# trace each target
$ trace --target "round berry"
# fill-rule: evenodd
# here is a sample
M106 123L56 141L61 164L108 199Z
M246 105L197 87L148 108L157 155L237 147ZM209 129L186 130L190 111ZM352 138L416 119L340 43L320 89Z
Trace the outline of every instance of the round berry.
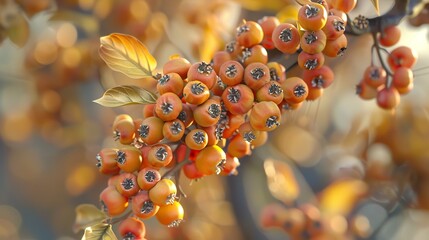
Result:
M191 149L196 150L200 150L206 147L208 142L208 136L206 132L204 130L200 129L193 129L186 135L185 142L187 146Z
M182 110L182 102L180 98L175 94L171 92L168 92L163 94L158 98L156 102L155 111L158 117L164 121L171 121L177 118L179 114Z

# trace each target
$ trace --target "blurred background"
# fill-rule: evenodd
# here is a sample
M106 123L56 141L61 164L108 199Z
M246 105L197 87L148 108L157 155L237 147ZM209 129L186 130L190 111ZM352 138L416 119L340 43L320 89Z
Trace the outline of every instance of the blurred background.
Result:
M80 239L83 232L73 232L76 206L82 203L98 204L99 193L106 185L107 177L100 174L95 166L95 156L102 147L112 146L111 125L115 115L124 112L136 117L141 115L141 107L104 108L92 102L110 87L125 84L153 87L153 82L128 79L125 75L109 70L98 56L99 37L115 32L130 34L141 40L155 57L160 68L172 54L179 54L192 62L202 60L209 61L215 51L223 49L225 44L233 38L236 27L243 18L256 21L264 16L273 15L282 18L298 7L292 0L176 0L0 0L0 239ZM411 46L420 55L414 71L415 79L413 91L401 97L401 103L395 111L380 110L374 101L364 101L355 95L355 87L371 60L371 36L350 36L347 54L339 59L328 59L327 64L335 71L335 81L320 100L305 103L300 109L287 113L281 127L271 134L267 144L253 151L251 156L241 159L238 176L210 176L196 182L183 181L183 185L188 196L184 201L186 221L177 229L167 229L153 220L147 221L148 239L288 239L286 232L279 229L265 229L260 226L260 215L264 208L271 203L277 203L286 208L294 208L303 204L326 208L343 209L345 214L328 220L325 224L338 233L339 239L427 239L429 231L429 104L427 92L429 88L429 64L428 25L420 25L405 19L400 25L402 36L399 45ZM360 14L373 18L377 15L371 1L359 0L356 9L349 15L353 18ZM389 0L380 2L381 13L386 12L394 2ZM346 176L352 177L355 182L346 182L340 187L333 185ZM291 201L285 201L289 193L298 195ZM279 173L289 185L278 183ZM360 196L360 188L364 189L365 197ZM287 61L277 54L277 61ZM295 187L293 193L284 186ZM288 76L295 74L293 69Z

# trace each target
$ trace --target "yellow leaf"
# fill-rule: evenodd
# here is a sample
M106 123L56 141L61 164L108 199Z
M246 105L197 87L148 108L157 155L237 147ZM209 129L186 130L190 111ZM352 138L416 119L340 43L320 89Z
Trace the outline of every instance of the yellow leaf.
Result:
M30 33L30 29L29 24L27 20L24 16L25 15L18 13L20 14L16 14L11 22L11 23L10 27L6 30L10 40L15 44L20 47L23 47L27 42L29 38Z
M101 57L111 69L122 73L131 78L135 78L135 79L152 76L152 70L156 68L157 63L154 57L149 52L145 45L133 36L115 33L100 38L100 44L99 53Z
M264 163L264 169L267 176L267 180L269 189L272 195L279 200L285 202L283 203L289 204L296 200L299 194L299 187L294 176L293 172L287 164L283 162L271 159L267 159Z
M278 11L276 15L280 22L292 22L297 20L298 16L299 5L293 4L287 4L289 5L285 5L280 11Z
M110 224L105 223L101 223L94 226L86 228L83 236L81 240L117 240L117 238L114 233Z
M334 214L338 214L345 215L349 213L353 208L358 200L366 194L368 189L366 184L360 180L342 180L333 183L323 190L320 196L320 207L321 211Z
M157 96L153 93L147 90L140 88L136 86L132 86L124 85L125 86L120 86L109 89L105 92L101 98L94 100L94 102L106 107L115 107L133 104L151 104L156 102Z
M77 232L80 230L82 230L100 223L105 220L109 217L102 211L95 206L91 204L82 204L80 205L79 205L75 208L76 216L75 222L73 228L73 232Z
M371 0L371 1L375 8L378 15L380 15L379 9L380 11L379 6L379 0Z

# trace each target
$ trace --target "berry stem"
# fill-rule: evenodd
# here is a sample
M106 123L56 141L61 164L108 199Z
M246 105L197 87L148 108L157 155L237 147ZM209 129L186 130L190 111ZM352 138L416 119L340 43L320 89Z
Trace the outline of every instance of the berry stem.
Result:
M165 173L164 174L162 177L163 178L170 178L176 174L178 172L180 173L181 168L185 165L191 162L191 160L189 158L190 153L190 149L188 148L187 147L185 160L177 164L171 169Z
M385 49L380 47L379 42L378 44L377 34L378 33L374 32L372 34L374 45L373 43L372 49L375 49L375 53L376 52L380 63L383 68L386 72L387 73L386 86L389 89L392 84L392 75L393 75L389 68L386 65L381 55L381 51L386 51ZM372 55L371 58L371 65L373 61L372 60Z
M120 222L125 219L129 217L131 215L132 211L131 210L127 212L121 216L114 218L110 219L110 221L109 221L111 225L113 225Z

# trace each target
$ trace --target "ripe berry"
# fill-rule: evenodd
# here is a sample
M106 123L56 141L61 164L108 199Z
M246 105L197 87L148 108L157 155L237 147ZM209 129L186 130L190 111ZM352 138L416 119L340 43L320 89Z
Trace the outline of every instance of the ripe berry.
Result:
M266 64L269 69L270 73L270 81L275 81L281 83L286 79L286 71L285 67L281 64L277 62L270 62Z
M343 56L346 50L347 50L347 46L348 42L347 41L347 37L343 34L336 39L334 40L329 40L327 41L324 49L322 52L327 56L332 57Z
M251 47L261 42L263 38L263 31L260 25L257 23L253 21L246 21L237 28L236 39L239 45L240 45L246 48Z
M198 179L203 177L205 175L201 173L200 173L197 168L195 163L193 162L188 164L187 164L183 166L183 172L188 179Z
M241 158L247 155L250 155L251 153L250 142L245 139L241 134L235 134L237 135L233 136L228 145L227 149L227 153L234 157Z
M302 69L309 70L313 70L322 67L325 61L324 55L322 53L310 54L303 51L298 55L298 64Z
M142 219L147 219L153 216L157 213L159 209L159 205L155 204L150 200L148 192L143 190L143 191L138 192L132 199L132 208L133 214Z
M401 36L401 32L400 28L394 25L384 28L381 32L378 38L379 43L383 46L388 47L392 46L399 42Z
M143 119L143 120L138 130L139 138L142 141L147 144L151 145L156 143L160 141L164 138L162 130L164 124L163 120L157 117L150 117Z
M210 96L210 92L208 88L203 82L196 80L192 81L189 81L186 85L183 90L183 97L186 102L192 104L198 105L204 103Z
M97 160L96 166L97 166L99 171L104 174L115 174L119 173L120 169L117 165L116 161L117 155L117 149L107 148L103 148L96 156L96 160Z
M244 82L247 86L256 91L270 81L270 73L269 69L266 65L262 63L256 62L257 63L252 63L247 66L244 71Z
M226 160L222 170L220 174L224 176L229 175L234 175L238 174L237 170L236 169L240 166L240 162L238 158L233 156L229 154L226 154Z
M222 80L222 82L229 86L233 86L238 84L242 81L244 74L244 69L242 65L238 62L234 60L230 60L222 64L219 71L219 76Z
M180 140L183 136L185 132L185 126L181 120L177 119L172 121L166 122L164 124L162 130L164 138L172 142L175 142Z
M279 104L283 101L284 95L283 90L280 84L280 83L274 81L270 81L267 83L256 92L256 100L260 102L261 101L272 101L277 104Z
M171 92L167 92L167 93L162 94L156 101L155 111L158 117L164 121L171 121L177 118L179 114L182 110L182 102L180 98L175 94Z
M251 149L256 148L263 145L267 142L268 138L268 134L267 131L259 131L255 138L251 143Z
M400 101L400 96L398 91L396 88L392 87L386 88L388 87L384 87L384 88L379 89L377 95L377 103L379 107L389 110L394 108L399 105Z
M126 197L131 197L135 195L140 189L137 183L137 177L132 173L123 173L119 175L119 176L116 183L116 188L119 193Z
M148 153L148 161L150 165L156 168L161 168L166 166L170 163L173 158L173 154L172 150L170 146L166 144L157 144L152 146Z
M381 67L379 66L370 66L366 68L366 69L363 76L363 81L364 81L370 86L374 88L376 88L386 83L386 79L387 75L386 71Z
M316 31L321 29L325 26L327 19L327 10L320 4L311 2L304 5L299 9L298 16L298 22L301 27L307 30L312 31Z
M287 102L294 103L298 103L302 102L307 98L308 94L308 87L305 81L302 79L298 77L290 77L285 80L285 82L283 82L281 86L284 92L284 98Z
M264 16L264 17L258 20L258 22L261 27L263 31L263 34L264 36L261 44L267 49L273 49L275 48L273 43L272 40L272 33L276 27L280 24L280 22L278 18L273 16Z
M175 201L172 205L161 206L157 214L156 213L156 217L161 224L166 225L169 227L177 227L183 219L184 215L184 210L182 206L179 202Z
M179 114L178 119L184 123L185 128L189 127L193 122L194 121L191 106L185 103L184 102L182 110Z
M230 54L231 58L231 59L235 59L239 57L241 54L244 47L238 44L238 42L234 40L230 42L225 45L225 51L226 51Z
M218 51L216 52L215 52L212 59L212 63L214 71L219 74L219 71L222 65L226 62L231 60L231 58L230 54L226 51Z
M133 217L128 217L120 222L118 229L119 234L122 238L123 239L142 239L145 237L146 231L145 225L140 219Z
M138 172L137 179L138 186L143 190L148 190L152 188L157 182L161 180L161 175L157 169L150 167L145 167Z
M387 60L390 67L393 71L394 71L400 67L404 67L411 68L413 67L417 60L417 55L416 51L411 48L405 46L401 46L399 47L394 49L389 55Z
M226 156L224 151L223 150L223 149L216 145L212 145L214 146L209 146L201 150L198 154L195 161L196 167L199 172L205 175L209 175L218 174L222 171L223 166L226 160Z
M156 104L147 104L143 105L143 119L154 116L154 111Z
M173 58L166 62L163 66L163 74L175 73L179 74L182 79L186 79L188 71L191 66L191 64L187 59L180 57L176 57L178 58Z
M227 87L222 95L222 100L226 109L233 114L241 115L246 113L252 108L254 101L254 95L251 89L246 85L242 84L238 84L238 85Z
M322 31L324 31L327 40L334 40L344 34L345 29L346 25L344 21L341 17L333 15L329 15L327 19L327 23L326 24L322 29Z
M250 123L253 129L261 131L271 131L275 129L280 123L281 118L281 114L280 110L276 104L272 102L267 101L263 101L255 104L252 109L249 117Z
M205 84L209 90L210 89L214 86L214 85L216 81L216 73L213 68L211 64L204 62L199 62L192 64L192 65L189 69L187 76L188 81L192 81L197 80Z
M135 129L133 120L130 116L125 117L125 115L121 115L117 117L113 123L112 130L113 128L113 135L115 140L119 140L120 143L125 145L129 144L133 142L135 137Z
M394 71L392 78L392 83L395 88L399 89L406 88L411 84L413 83L413 73L411 69L409 68L404 67L400 67Z
M207 134L208 138L207 142L207 146L217 145L216 144L218 143L219 139L217 130L218 126L219 125L211 125L213 126L205 127L200 128L203 129Z
M160 79L159 77L157 85L157 90L159 93L161 95L168 92L171 92L181 97L184 85L184 81L182 79L179 74L175 73L164 74Z
M280 51L287 54L294 54L299 47L300 41L300 35L298 29L293 25L289 23L282 23L275 28L272 34L272 40L275 47Z
M122 171L126 172L131 173L138 170L139 169L142 162L142 158L140 150L135 148L128 148L126 149L121 149L117 151L117 164Z
M152 202L157 205L161 206L173 204L175 200L177 191L176 184L175 186L174 182L169 179L164 178L157 182L154 187L152 187L149 191L149 197Z
M304 70L303 73L302 78L307 84L309 88L326 88L330 86L334 80L334 74L332 70L329 66L324 65L321 68L313 70Z
M323 95L324 89L325 88L319 88L309 87L308 90L308 94L306 100L309 101L313 101L317 99Z
M377 89L372 87L366 83L367 82L362 80L357 86L356 84L356 93L361 99L366 100L374 99L377 95Z
M220 102L213 99L208 99L207 101L200 105L195 108L193 112L195 122L200 126L203 127L207 127L211 126L215 124L219 121L221 113L221 109Z
M208 140L208 136L206 132L204 130L200 129L193 129L186 135L185 142L187 146L191 149L196 150L200 150L207 146Z
M301 38L300 45L302 49L302 50L310 54L314 54L322 52L322 51L325 47L326 43L326 38L327 40L325 33L321 30L317 30L319 31L306 31Z
M223 130L222 135L223 138L228 138L232 136L235 132L245 121L245 114L232 114L230 111L227 115L227 123L226 121L227 127Z
M243 49L240 59L241 63L245 66L247 66L252 63L259 62L265 64L267 63L268 59L268 54L266 49L261 45L256 45L249 48L247 48Z
M331 0L330 3L331 4L333 8L337 9L346 13L348 13L355 8L357 1L358 0Z
M125 211L128 206L128 198L122 195L118 192L114 186L107 186L100 194L100 201L102 208L102 210L108 214L110 216L116 216L121 214Z

